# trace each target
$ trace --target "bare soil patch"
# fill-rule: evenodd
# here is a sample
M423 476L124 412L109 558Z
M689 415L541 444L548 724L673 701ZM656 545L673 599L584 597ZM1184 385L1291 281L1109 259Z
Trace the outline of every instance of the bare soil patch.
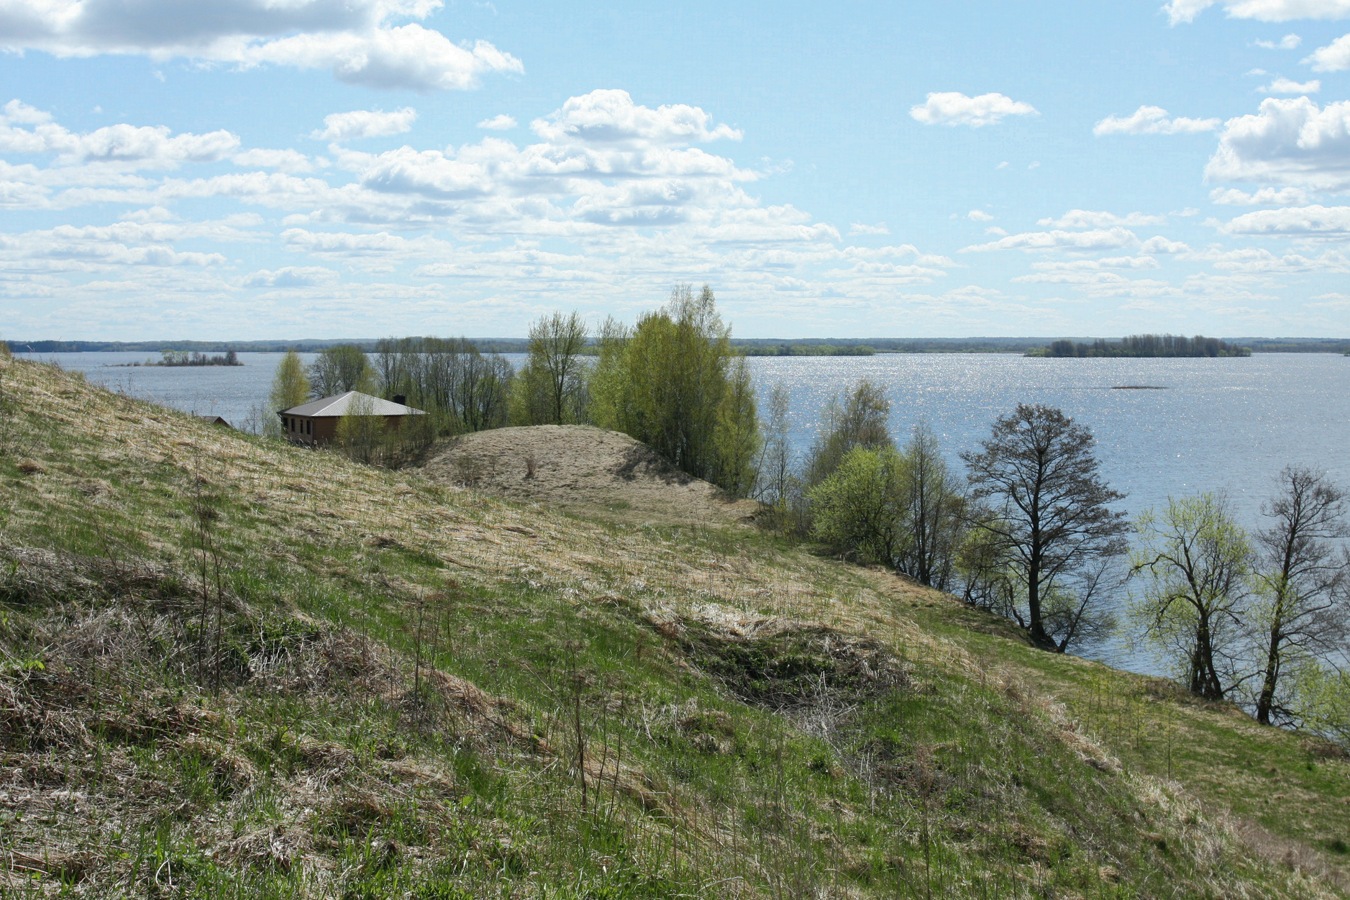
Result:
M548 426L502 428L461 436L431 454L423 469L430 478L480 490L495 495L633 524L694 524L717 525L749 521L759 509L755 502L730 500L714 485L681 472L646 445L626 435L587 426Z

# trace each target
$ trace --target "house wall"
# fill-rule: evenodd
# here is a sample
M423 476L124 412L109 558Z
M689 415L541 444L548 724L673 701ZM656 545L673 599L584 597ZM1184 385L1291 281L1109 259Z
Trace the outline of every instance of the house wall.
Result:
M316 417L284 416L282 421L283 435L286 439L294 443L319 445L330 443L336 440L338 425L342 417ZM406 416L383 416L384 429L388 432L400 430Z

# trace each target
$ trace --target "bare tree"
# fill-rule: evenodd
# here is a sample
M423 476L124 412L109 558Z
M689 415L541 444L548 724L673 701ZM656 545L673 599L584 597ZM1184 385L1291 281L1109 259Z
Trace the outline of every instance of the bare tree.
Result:
M557 312L531 323L529 333L529 358L518 374L513 387L513 419L520 424L571 424L583 421L586 413L586 367L581 355L589 336L587 327L577 311L567 316Z
M1019 404L1013 414L997 419L981 453L964 453L973 500L985 505L974 526L985 532L997 557L1006 560L1025 598L1025 617L1017 613L1035 643L1062 652L1083 635L1079 628L1090 608L1075 616L1047 618L1045 607L1048 598L1082 598L1096 595L1101 561L1124 556L1127 526L1124 515L1108 506L1124 497L1101 480L1091 430L1075 423L1060 410L1042 405ZM1067 632L1051 628L1071 626Z
M1255 581L1257 598L1249 621L1260 642L1260 686L1255 703L1255 718L1264 724L1293 721L1297 716L1288 705L1286 684L1296 681L1298 668L1345 653L1350 631L1350 562L1345 543L1349 531L1346 524L1347 501L1345 492L1330 481L1325 471L1289 466L1279 474L1279 494L1262 508L1271 524L1257 533L1255 542L1259 558Z
M366 392L374 390L374 372L364 351L358 346L351 344L340 344L321 349L309 368L308 375L312 394L316 397L324 397L356 390Z
M1142 621L1149 641L1175 656L1174 661L1190 692L1210 700L1222 700L1240 683L1240 649L1244 602L1254 554L1244 531L1234 522L1225 499L1221 495L1207 494L1170 500L1161 516L1150 510L1138 522L1141 543L1135 552L1131 573L1148 579L1141 596L1133 610Z
M966 508L965 498L941 453L937 437L927 425L920 423L914 427L911 439L901 453L904 464L901 486L906 536L897 559L896 568L920 582L943 591L948 590L965 528Z

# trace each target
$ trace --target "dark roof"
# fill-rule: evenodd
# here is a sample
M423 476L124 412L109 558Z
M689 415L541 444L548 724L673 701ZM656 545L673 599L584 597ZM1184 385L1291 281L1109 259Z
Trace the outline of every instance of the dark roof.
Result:
M279 415L291 415L310 418L339 417L356 414L386 417L390 416L425 415L424 411L356 391L349 391L345 393L316 400L281 411Z

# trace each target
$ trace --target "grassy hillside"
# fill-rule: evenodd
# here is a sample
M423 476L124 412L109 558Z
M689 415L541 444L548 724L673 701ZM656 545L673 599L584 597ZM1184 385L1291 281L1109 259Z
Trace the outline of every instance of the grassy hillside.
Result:
M1194 705L1160 682L1033 651L1001 623L891 577L821 559L746 528L605 524L436 482L419 473L361 468L335 456L266 443L88 386L77 377L38 365L0 360L0 893L9 896L470 897L1343 896L1350 870L1350 761L1312 740L1255 726L1232 710Z

